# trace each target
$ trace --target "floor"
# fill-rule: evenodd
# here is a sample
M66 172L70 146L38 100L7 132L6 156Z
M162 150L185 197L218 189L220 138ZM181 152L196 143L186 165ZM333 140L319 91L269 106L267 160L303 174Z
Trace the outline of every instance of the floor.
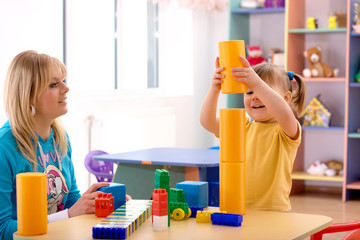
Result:
M303 213L307 213L323 215L329 216L333 219L333 223L352 222L360 220L360 199L356 200L351 200L344 203L341 199L341 194L337 193L320 192L310 191L305 192L301 193L290 196L292 207L292 212ZM342 233L337 233L327 234L323 236L323 240L340 240L348 233L346 232ZM308 240L309 238L305 238Z

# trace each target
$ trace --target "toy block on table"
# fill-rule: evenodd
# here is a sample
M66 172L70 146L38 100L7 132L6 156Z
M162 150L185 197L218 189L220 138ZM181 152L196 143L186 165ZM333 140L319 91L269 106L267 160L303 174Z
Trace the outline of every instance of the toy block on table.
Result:
M168 205L168 197L167 193L165 189L154 189L154 191L152 195L153 199L152 206L152 215L153 229L155 231L164 231L168 229L168 212L169 214Z
M163 169L156 169L154 179L154 188L156 189L163 188L161 189L166 189L166 191L168 195L168 204L169 206L170 194L170 176L168 171ZM168 207L168 226L170 226L170 210Z
M113 212L114 212L114 198L111 193L99 193L95 199L95 216L100 217L106 217Z
M196 218L196 222L199 223L211 223L211 216L212 212L208 211L197 211Z
M123 205L126 201L126 186L123 184L115 183L111 182L109 186L99 188L98 190L104 193L112 193L112 194L114 197L114 209L116 209Z
M201 211L199 212L203 211L204 207L193 207L191 206L189 207L191 211L191 216L189 217L194 218L196 218L197 212L197 211Z
M182 181L184 182L177 183L176 186L177 189L182 189L184 190L185 198L185 202L186 202L191 206L207 207L208 205L208 183L203 181Z
M184 191L183 189L171 188L170 189L170 200L168 201L173 202L185 202L185 196Z
M93 227L93 238L100 239L125 239L129 236L145 222L152 214L151 210L152 200L130 200L123 205L99 223Z
M238 214L220 213L213 213L212 215L211 213L211 218L212 224L216 225L220 225L233 226L237 227L241 226L241 224L243 220L243 215Z

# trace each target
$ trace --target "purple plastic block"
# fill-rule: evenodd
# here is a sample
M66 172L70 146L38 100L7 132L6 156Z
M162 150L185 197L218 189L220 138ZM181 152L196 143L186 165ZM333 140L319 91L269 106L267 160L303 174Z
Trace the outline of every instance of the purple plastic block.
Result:
M233 226L237 227L241 226L241 224L243 220L243 215L236 214L220 213L213 213L212 212L211 217L212 224L216 225L220 225Z

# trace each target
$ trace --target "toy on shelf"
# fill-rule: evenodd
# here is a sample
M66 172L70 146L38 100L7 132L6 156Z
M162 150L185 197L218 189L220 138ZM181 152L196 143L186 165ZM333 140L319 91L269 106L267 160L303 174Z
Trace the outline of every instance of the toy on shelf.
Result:
M313 98L307 106L304 111L302 116L303 118L303 126L322 127L329 127L330 123L331 116L331 112L327 109L319 99L321 95L317 95L319 96Z
M317 19L314 18L316 17L308 17L307 22L307 29L316 29L318 28Z
M337 18L335 14L334 16L331 12L328 20L328 28L331 29L336 29L337 27Z
M261 47L257 45L253 45L253 46L248 45L246 46L248 54L248 55L246 58L249 62L251 66L252 66L265 62L266 60L262 55L262 49Z
M354 21L353 28L356 33L360 33L360 1L359 1L355 3L354 4L354 19L353 19Z
M113 211L114 213L114 198L112 195L112 193L99 193L95 199L95 216L100 217L106 217L112 213Z
M257 8L261 7L261 1L259 0L242 0L241 3L241 7L244 8L248 8L250 9Z
M357 74L355 76L356 82L360 82L360 69Z
M335 13L337 20L337 26L340 28L346 28L347 26L347 16L346 12L344 13L335 11Z
M331 176L342 175L343 173L343 163L340 161L334 160L330 160L325 162L315 161L314 163L310 164L306 170L306 172L310 174L310 175L323 176Z
M265 8L276 8L285 7L285 0L265 0L264 5Z
M308 49L304 51L304 56L308 61L310 64L309 68L305 68L303 71L303 76L307 78L314 77L337 77L338 75L338 71L340 71L336 68L332 69L325 63L321 61L322 59L322 50L320 46L316 46L318 47L313 47Z

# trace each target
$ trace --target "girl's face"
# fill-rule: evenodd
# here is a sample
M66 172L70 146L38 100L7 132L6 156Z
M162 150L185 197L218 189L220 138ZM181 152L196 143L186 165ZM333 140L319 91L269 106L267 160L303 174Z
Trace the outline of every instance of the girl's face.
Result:
M40 97L38 106L36 107L36 111L35 118L39 121L44 122L48 122L52 123L57 117L64 115L67 111L67 105L66 98L67 100L66 94L69 90L68 86L67 86L62 78L62 75L59 67L54 64L51 71L51 80L46 90Z
M276 121L273 116L269 113L268 112L266 107L262 102L260 98L250 89L248 87L248 91L244 94L244 101L245 109L248 115L257 122L266 123L275 123ZM269 86L282 96L286 95L279 88L275 86L269 85Z

